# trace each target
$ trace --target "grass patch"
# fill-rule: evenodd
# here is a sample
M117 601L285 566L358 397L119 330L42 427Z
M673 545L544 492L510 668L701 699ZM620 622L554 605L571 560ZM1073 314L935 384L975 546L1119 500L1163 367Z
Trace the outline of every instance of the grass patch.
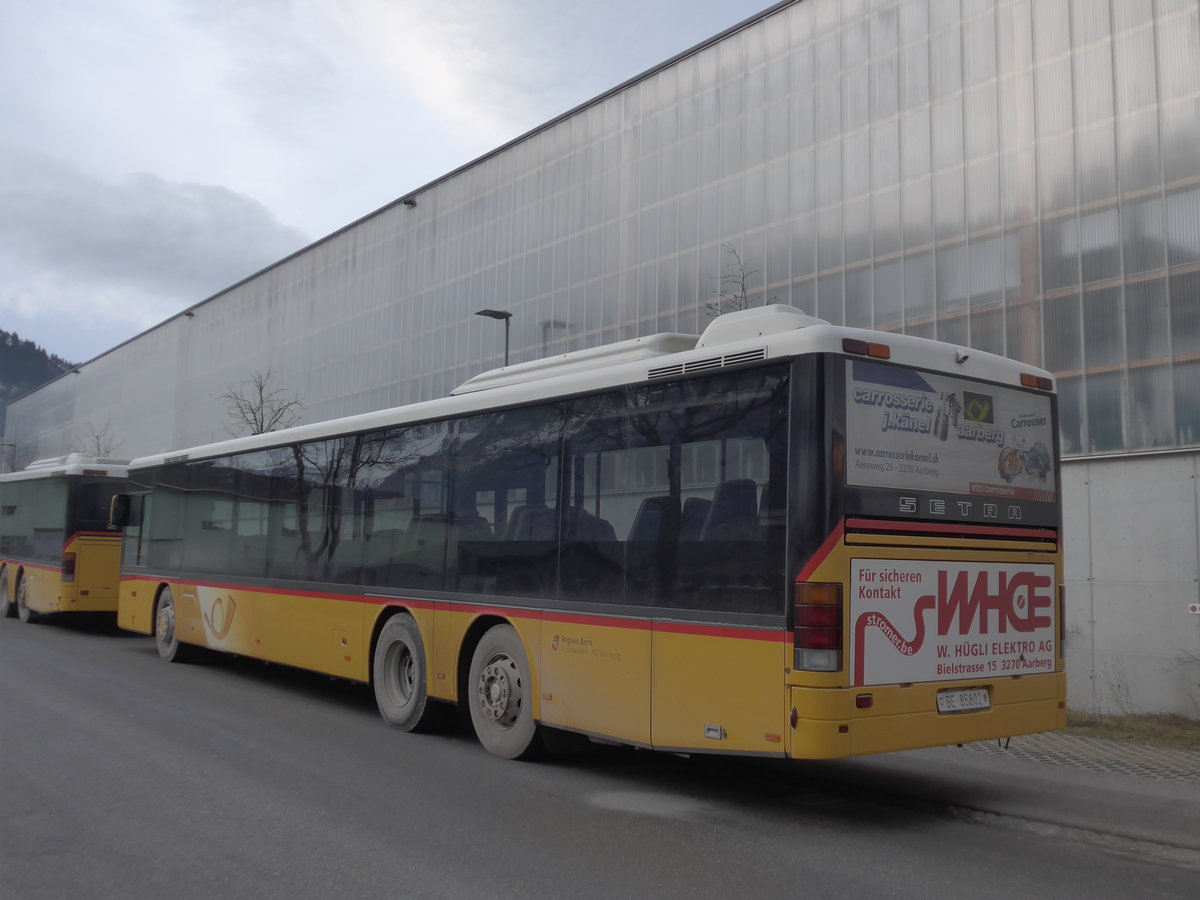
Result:
M1200 751L1200 723L1178 715L1132 715L1128 716L1100 715L1068 711L1067 733L1174 749Z

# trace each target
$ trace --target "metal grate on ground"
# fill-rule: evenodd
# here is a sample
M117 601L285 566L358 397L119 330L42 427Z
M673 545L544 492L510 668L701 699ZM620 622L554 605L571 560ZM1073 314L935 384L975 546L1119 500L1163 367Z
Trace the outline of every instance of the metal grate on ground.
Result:
M1015 737L1004 741L977 742L964 745L968 750L1108 772L1120 773L1161 780L1200 784L1200 751L1161 748L1136 743L1062 733L1048 733Z

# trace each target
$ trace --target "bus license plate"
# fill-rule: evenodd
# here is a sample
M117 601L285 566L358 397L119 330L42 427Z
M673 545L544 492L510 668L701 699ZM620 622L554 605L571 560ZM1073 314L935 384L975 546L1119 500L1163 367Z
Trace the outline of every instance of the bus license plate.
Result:
M985 710L990 709L990 701L988 692L986 688L956 689L937 692L937 707L940 714Z

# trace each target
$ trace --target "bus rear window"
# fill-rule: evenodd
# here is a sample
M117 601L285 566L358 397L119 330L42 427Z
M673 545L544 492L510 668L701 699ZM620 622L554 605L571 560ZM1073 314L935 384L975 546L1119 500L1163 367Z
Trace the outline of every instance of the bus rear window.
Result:
M77 503L75 531L106 531L110 513L110 506L113 496L126 490L128 484L123 480L110 478L96 481L85 480L80 486Z

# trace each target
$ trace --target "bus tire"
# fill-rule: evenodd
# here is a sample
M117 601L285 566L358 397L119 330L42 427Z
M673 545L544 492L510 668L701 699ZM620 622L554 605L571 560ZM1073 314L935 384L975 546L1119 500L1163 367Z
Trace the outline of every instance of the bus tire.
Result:
M14 617L17 613L15 603L10 599L9 590L9 577L7 568L0 570L0 617L5 618Z
M511 625L501 624L493 627L484 634L472 655L466 700L469 708L471 721L480 743L493 755L511 759L528 757L536 752L537 725L532 714L533 686L530 668L520 637Z
M15 604L17 616L22 623L32 623L36 622L40 619L40 615L29 608L26 601L26 579L18 575Z
M426 657L419 629L411 615L401 612L388 620L381 630L375 644L372 666L372 679L375 697L380 714L389 725L407 732L428 730L434 718L427 694L427 676Z
M158 653L161 659L168 662L184 662L189 659L191 649L179 641L177 633L177 616L171 588L167 586L162 589L156 602L154 619L155 625L155 640Z

